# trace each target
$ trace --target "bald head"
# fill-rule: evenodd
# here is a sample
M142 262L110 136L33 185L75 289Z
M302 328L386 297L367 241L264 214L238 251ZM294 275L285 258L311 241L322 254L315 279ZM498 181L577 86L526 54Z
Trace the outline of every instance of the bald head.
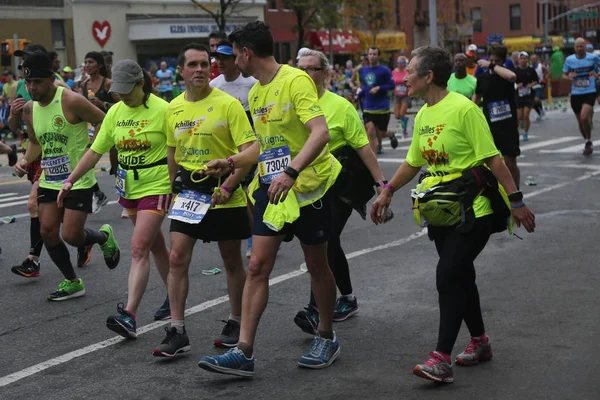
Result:
M461 53L459 53L455 55L454 60L454 67L455 71L461 73L461 74L466 72L466 69L468 58L465 54Z
M575 40L574 49L576 54L578 58L582 58L585 57L586 49L586 42L584 38L579 37Z

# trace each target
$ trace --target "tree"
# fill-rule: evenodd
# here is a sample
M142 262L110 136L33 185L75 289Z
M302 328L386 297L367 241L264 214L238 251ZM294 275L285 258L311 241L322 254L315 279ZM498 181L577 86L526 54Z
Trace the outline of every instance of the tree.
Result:
M207 13L212 17L216 24L220 33L225 34L227 21L231 16L236 16L249 9L254 6L253 2L248 2L245 0L219 0L219 3L215 5L211 2L195 0L189 0L195 5Z
M465 0L437 0L438 12L437 11L438 35L438 42L443 47L450 47L450 50L457 51L456 44L460 42L464 35L463 31L466 26L471 24L470 17L466 12L467 8L465 4Z
M393 26L394 4L394 0L345 0L344 5L343 14L346 19L346 27L358 27L362 30L369 30L373 42L369 45L375 45L377 36L380 32Z
M296 25L293 29L298 32L298 50L304 46L304 39L307 29L314 28L326 28L333 29L337 27L341 21L340 14L338 10L344 0L283 0L284 7L294 11L296 18Z

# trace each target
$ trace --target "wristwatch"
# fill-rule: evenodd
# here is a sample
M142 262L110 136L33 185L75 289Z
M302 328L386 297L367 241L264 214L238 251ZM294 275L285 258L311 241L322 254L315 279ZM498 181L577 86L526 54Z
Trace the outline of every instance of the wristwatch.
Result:
M508 198L510 202L521 202L523 199L523 194L521 191L518 191L508 194Z
M382 187L386 185L384 184L388 184L388 181L387 180L384 180L380 182L375 182L375 186L378 187Z

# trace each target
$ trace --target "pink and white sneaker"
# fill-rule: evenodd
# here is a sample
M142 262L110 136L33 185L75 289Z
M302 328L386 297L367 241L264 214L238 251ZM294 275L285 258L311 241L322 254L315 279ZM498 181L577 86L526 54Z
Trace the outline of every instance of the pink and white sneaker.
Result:
M416 365L413 370L413 374L420 377L437 382L446 383L454 383L453 370L450 357L437 351L433 351L428 353L430 357L425 363Z
M488 361L493 357L490 340L488 336L484 336L483 338L479 338L471 337L470 341L466 348L464 352L458 355L455 360L456 364L466 366L475 365L482 361Z

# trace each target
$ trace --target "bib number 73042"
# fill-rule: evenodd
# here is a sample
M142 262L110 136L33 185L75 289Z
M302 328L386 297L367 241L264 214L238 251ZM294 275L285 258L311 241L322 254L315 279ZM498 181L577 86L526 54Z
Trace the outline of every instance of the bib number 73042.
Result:
M258 157L258 170L260 178L260 182L264 184L268 184L272 183L273 179L284 171L289 165L291 161L291 153L288 145L266 150Z

